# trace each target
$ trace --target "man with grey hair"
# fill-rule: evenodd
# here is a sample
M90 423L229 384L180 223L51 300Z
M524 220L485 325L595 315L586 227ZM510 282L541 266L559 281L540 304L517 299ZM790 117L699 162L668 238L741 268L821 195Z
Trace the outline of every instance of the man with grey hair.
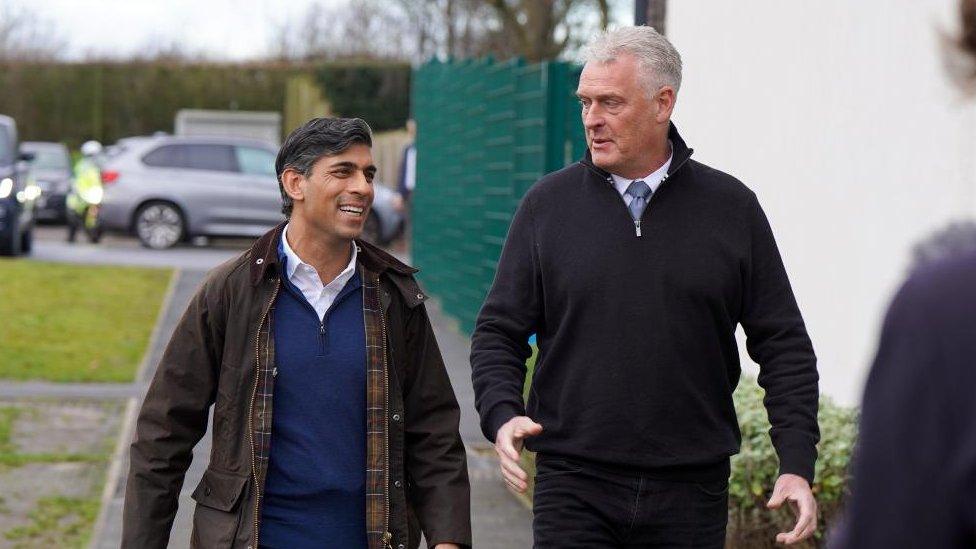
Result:
M159 364L139 416L126 489L122 547L144 549L166 547L193 446L206 433L209 408L213 405L213 440L209 466L191 497L196 501L191 546L203 548L376 549L418 547L422 529L430 548L453 549L471 545L469 488L464 447L458 431L459 409L423 304L426 298L412 275L417 271L359 238L373 199L372 135L361 119L315 118L290 134L279 152L275 165L287 220L257 240L251 249L212 271L181 319Z
M666 39L649 27L630 27L606 33L591 44L577 90L588 147L584 160L542 178L525 195L514 217L490 292L480 313L472 339L472 373L483 432L495 444L503 476L513 490L525 491L529 478L518 462L523 444L537 452L534 498L535 547L723 547L726 533L730 456L739 451L740 437L732 396L741 374L734 329L741 323L747 335L749 355L757 362L781 470L768 504L775 508L788 501L799 516L793 530L777 535L777 542L792 544L808 538L816 530L817 512L811 489L819 437L816 359L771 230L754 193L731 176L697 162L670 120L681 81L681 57ZM530 348L526 341L533 332L538 335L538 355L526 406L522 397Z

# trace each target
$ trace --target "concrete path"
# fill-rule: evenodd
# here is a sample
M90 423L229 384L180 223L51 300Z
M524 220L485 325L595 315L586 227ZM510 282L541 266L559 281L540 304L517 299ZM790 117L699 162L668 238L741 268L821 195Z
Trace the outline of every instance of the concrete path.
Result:
M454 323L446 317L434 305L430 307L432 323L462 410L461 433L467 447L472 487L472 507L475 547L489 549L518 549L531 547L531 513L520 501L506 490L497 471L497 461L490 446L481 435L475 410L468 363L469 342L456 328ZM133 424L130 418L124 425L117 463L113 467L107 496L92 547L99 549L114 549L119 547L121 536L121 520L127 465L128 443L131 439ZM175 286L168 309L161 318L158 332L147 360L149 365L134 388L123 389L140 395L131 402L141 401L141 397L168 339L193 291L202 280L203 273L198 271L182 271ZM194 450L194 458L181 492L180 504L171 537L170 548L188 548L192 520L193 501L189 497L205 470L210 450L210 435L209 431ZM137 406L133 405L130 409L135 413Z
M253 239L225 239L215 240L208 246L198 246L190 244L182 244L166 250L153 250L143 247L133 238L107 234L99 244L90 244L81 235L76 243L70 244L64 241L65 229L61 227L39 226L35 228L34 246L30 256L31 260L68 263L117 265L173 268L205 271L237 255L249 246Z

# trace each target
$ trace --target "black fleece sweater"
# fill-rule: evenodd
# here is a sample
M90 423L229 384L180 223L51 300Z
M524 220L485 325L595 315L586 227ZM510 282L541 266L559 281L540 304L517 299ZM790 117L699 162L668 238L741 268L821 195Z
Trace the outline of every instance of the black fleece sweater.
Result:
M492 441L500 426L516 415L527 415L544 427L541 435L526 440L528 449L624 468L656 472L665 477L728 475L728 457L738 452L741 437L731 396L741 374L734 328L741 323L746 333L748 353L761 367L759 382L763 388L781 473L795 473L812 481L816 457L818 392L816 359L767 220L753 192L731 176L689 159L691 152L672 125L673 158L669 174L651 198L642 216L639 236L623 200L614 187L610 176L586 159L542 178L527 192L514 216L492 287L478 317L471 349L472 376L483 432ZM531 333L538 333L539 354L526 410L522 394Z

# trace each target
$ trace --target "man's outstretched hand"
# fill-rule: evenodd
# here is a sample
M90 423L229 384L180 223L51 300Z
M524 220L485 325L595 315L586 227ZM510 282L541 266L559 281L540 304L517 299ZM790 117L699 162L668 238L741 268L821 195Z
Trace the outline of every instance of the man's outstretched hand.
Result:
M785 502L789 502L792 509L797 518L796 525L792 531L780 533L776 536L776 542L788 545L796 544L812 536L817 528L817 504L808 482L802 477L792 474L783 474L776 481L772 495L766 506L771 509L778 509Z
M498 430L495 441L495 450L500 459L500 468L503 476L509 487L519 493L524 493L528 485L528 475L521 467L519 459L526 438L540 434L544 427L525 416L516 416L505 423Z

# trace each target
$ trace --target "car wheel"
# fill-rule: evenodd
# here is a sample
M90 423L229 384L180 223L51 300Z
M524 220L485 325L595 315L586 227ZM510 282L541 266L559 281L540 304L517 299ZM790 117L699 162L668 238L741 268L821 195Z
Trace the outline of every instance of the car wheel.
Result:
M172 247L183 239L185 230L185 224L181 213L175 205L161 202L154 202L142 206L136 214L135 223L136 234L143 245L153 249L164 249Z
M363 230L361 234L361 238L371 243L379 245L381 244L381 228L378 216L374 213L370 212L364 224Z

